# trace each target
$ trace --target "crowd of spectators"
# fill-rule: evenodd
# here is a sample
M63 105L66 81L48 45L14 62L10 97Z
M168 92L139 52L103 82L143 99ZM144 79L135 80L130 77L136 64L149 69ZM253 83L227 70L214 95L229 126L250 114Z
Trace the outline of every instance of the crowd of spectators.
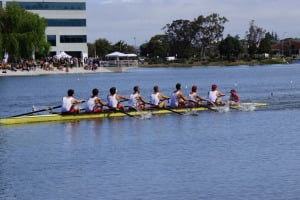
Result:
M58 58L54 56L52 57L47 57L36 60L22 59L18 62L7 63L7 61L3 59L1 63L0 64L0 68L5 74L5 70L18 71L33 71L39 68L43 70L50 71L52 71L56 69L59 70L65 70L67 71L75 67L82 67L86 70L97 70L98 67L100 67L100 60L97 58L91 58L93 57L83 59L74 57L68 58Z

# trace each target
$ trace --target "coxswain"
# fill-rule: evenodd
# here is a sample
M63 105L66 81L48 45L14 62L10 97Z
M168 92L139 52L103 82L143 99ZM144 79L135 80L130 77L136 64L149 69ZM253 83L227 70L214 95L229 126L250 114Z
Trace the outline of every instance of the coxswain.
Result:
M240 97L238 93L237 93L235 89L231 89L230 94L229 101L229 105L238 105L240 102Z

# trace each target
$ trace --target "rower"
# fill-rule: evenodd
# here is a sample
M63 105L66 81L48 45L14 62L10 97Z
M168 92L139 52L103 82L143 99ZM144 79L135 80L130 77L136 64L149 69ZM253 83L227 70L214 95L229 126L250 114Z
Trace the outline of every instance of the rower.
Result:
M181 85L182 84L178 83L176 85L176 90L172 93L171 98L170 106L173 108L181 108L185 107L185 102L188 101L188 98L187 98L182 94L181 89Z
M79 113L80 111L80 107L77 105L76 104L85 102L83 101L85 100L80 100L76 99L72 96L74 95L74 91L73 89L69 89L67 92L67 96L63 97L62 107L61 112L64 114L68 114L68 113L72 114Z
M165 108L166 106L165 100L169 100L171 98L161 93L158 86L157 85L153 87L153 92L150 97L150 101L151 105L152 105L159 108Z
M134 86L133 91L134 92L130 95L128 103L130 108L141 110L145 109L145 104L149 104L149 102L148 102L142 97L140 93L140 89L139 86Z
M127 97L119 94L117 94L117 90L116 87L112 87L111 89L110 87L110 93L107 97L108 105L108 107L115 109L119 109L124 110L124 106L121 102L121 99L126 100L130 100Z
M217 86L218 88L217 84L212 84L211 91L208 92L208 100L210 101L209 105L210 104L222 105L222 99L221 97L226 95L221 92L217 90Z
M100 91L96 88L95 87L92 91L92 95L87 102L86 106L85 111L91 113L95 113L102 112L103 110L103 106L107 105L107 103L102 101L98 96L99 92Z
M190 99L188 105L190 107L197 107L201 105L202 105L202 101L205 101L206 99L200 96L197 92L197 86L195 85L193 85L190 94L189 92L189 97Z

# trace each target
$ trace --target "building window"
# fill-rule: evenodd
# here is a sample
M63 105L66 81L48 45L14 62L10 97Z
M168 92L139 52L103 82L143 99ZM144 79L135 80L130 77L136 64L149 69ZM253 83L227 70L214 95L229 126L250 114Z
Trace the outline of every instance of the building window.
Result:
M61 35L60 38L60 43L86 43L87 41L87 36L85 35Z
M85 27L86 25L86 19L47 19L47 22L49 27L62 26L69 27L67 26L73 27L77 26L81 27Z
M56 46L56 35L47 35L47 40L51 45L52 46Z
M13 1L11 2L7 2L7 4L16 3L21 7L27 10L86 10L86 3L84 2L23 2Z
M2 2L0 2L0 8L2 8Z

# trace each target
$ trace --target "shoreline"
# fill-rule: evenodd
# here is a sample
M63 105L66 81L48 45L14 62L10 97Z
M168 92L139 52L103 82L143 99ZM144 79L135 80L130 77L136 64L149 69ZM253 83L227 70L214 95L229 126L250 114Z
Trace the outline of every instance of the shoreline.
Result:
M65 68L62 70L55 68L52 70L45 70L38 67L34 69L29 71L25 70L21 70L13 71L9 69L3 70L5 69L0 69L0 77L23 76L35 76L50 75L77 74L81 74L104 73L125 72L128 70L126 69L135 68L145 68L168 67L198 67L221 66L241 66L245 65L252 66L256 65L277 64L289 64L286 62L270 62L272 63L266 62L268 63L253 61L248 62L212 62L208 63L198 62L188 64L186 63L163 63L157 64L141 63L139 66L135 67L99 67L95 70L84 69L84 67L81 67Z
M82 67L78 67L68 68L68 70L64 69L65 70L59 70L55 68L56 69L50 70L45 70L37 67L36 69L28 71L26 70L22 71L22 70L13 71L9 69L3 70L2 68L0 72L0 77L22 76L33 76L52 75L57 75L62 74L60 75L67 74L79 74L98 73L112 73L113 71L103 67L99 67L98 69L94 70L87 70Z

